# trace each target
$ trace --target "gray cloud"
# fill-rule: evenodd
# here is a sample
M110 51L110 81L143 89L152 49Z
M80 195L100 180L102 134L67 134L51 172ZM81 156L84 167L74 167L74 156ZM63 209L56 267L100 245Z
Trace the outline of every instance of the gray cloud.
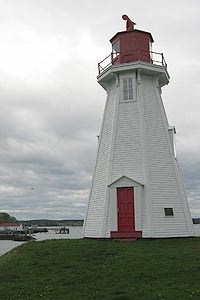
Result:
M198 96L199 72L199 53L200 39L196 31L200 24L198 13L200 5L197 1L170 1L160 4L159 0L154 0L144 3L134 2L130 0L126 1L126 11L122 11L120 1L98 1L86 0L80 10L80 3L61 0L56 1L52 0L0 0L1 9L0 14L0 102L0 211L5 211L20 219L43 218L84 218L95 158L97 145L96 135L99 133L106 95L102 88L96 83L97 65L111 50L109 40L116 32L124 30L125 24L121 18L122 13L127 13L138 24L137 28L152 32L155 41L153 50L163 52L168 63L171 80L170 84L163 89L163 98L170 124L177 127L177 148L190 205L193 216L200 216L199 157L200 143L198 138L199 134L200 121L198 116L200 108Z

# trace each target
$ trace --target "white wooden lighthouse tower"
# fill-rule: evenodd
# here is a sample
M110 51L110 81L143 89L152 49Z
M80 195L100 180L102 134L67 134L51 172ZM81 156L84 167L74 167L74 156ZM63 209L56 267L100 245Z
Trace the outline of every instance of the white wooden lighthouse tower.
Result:
M127 21L126 26L126 31L118 32L110 41L112 45L112 54L99 64L98 83L107 91L107 97L99 141L97 156L83 232L83 237L94 238L149 238L172 237L185 237L194 235L192 221L182 180L175 152L174 141L175 127L169 126L161 97L161 87L169 83L169 77L166 64L163 55L151 52L151 46L153 39L149 32L134 29L135 24L124 14L123 19Z

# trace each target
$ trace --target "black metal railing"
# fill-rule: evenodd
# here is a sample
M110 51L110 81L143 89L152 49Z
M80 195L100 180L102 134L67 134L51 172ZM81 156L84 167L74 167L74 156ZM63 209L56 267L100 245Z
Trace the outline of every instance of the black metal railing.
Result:
M164 58L164 57L163 53L153 52L151 51L147 52L143 50L139 49L135 50L133 50L126 52L117 52L115 53L113 52L106 57L99 63L98 64L98 73L100 74L103 72L112 65L124 64L124 63L140 61L147 62L147 63L159 65L164 67L167 68L167 64ZM121 58L124 56L125 57L129 57L129 62L127 58L125 59Z

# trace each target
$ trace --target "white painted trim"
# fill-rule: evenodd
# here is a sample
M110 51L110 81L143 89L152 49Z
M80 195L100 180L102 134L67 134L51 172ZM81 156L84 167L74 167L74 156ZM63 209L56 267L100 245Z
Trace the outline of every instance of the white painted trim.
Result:
M134 189L134 206L135 212L134 216L135 220L135 230L138 231L142 231L142 199L142 191L143 187L141 186L135 186Z
M115 188L111 188L110 190L109 188L110 194L110 202L111 206L110 204L111 209L110 214L111 212L111 231L118 231L118 219L117 202L117 189Z
M111 145L110 150L109 171L108 169L108 182L110 182L112 177L112 169L113 163L112 165L113 158L114 148L116 136L117 131L116 130L118 117L115 116L118 115L119 111L120 90L120 80L119 75L115 77L116 83L115 81L116 86L115 103L114 119L113 117L112 128L113 136ZM106 232L107 220L109 212L109 206L110 196L108 188L106 190L106 196L104 206L104 211L102 225L102 230L101 228L102 236L105 237L106 236Z
M119 102L122 103L128 103L137 101L136 92L136 71L131 71L133 72L124 73L120 74L120 93ZM124 100L123 97L123 79L128 79L126 78L130 78L132 79L133 89L133 99L129 100Z
M142 231L142 205L143 201L142 197L143 193L142 192L144 188L142 185L135 184L137 185L130 184L129 180L128 179L127 184L125 182L122 187L122 185L120 181L111 187L109 188L110 192L109 194L110 196L109 200L111 205L110 204L111 209L110 214L111 212L111 231L118 231L118 220L117 201L117 189L126 187L133 188L134 194L134 210L135 226L135 230L138 231Z
M145 133L145 121L144 104L143 100L141 96L142 92L142 79L143 75L141 75L141 70L139 69L137 75L138 80L137 84L138 88L138 96L137 94L138 100L138 107L140 118L139 120L140 124L141 144L142 149L143 149L142 161L143 167L142 165L143 171L143 176L145 185L144 192L144 204L146 213L147 231L149 236L151 236L152 232L152 205L151 200L149 194L149 187L148 189L149 183L148 170L147 149Z
M138 180L133 180L133 179L125 175L124 175L120 177L108 185L108 187L120 187L120 185L119 185L121 180L124 179L128 181L130 182L126 185L126 187L131 186L139 186L137 185L143 186L144 184L137 181Z
M120 73L118 72L131 71L139 69L143 72L151 76L159 75L159 81L161 86L162 86L169 83L169 78L170 78L166 68L162 66L157 65L143 62L142 61L139 61L135 62L117 65L112 65L99 75L97 77L99 84L101 84L104 89L106 89L105 82L106 84L107 79L111 78L115 72ZM109 77L105 80L105 79L106 77Z

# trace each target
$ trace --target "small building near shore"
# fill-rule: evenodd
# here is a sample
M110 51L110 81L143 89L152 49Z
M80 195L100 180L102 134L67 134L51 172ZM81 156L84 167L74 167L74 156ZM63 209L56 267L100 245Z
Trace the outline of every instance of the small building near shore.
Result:
M0 231L16 231L14 232L22 231L23 229L23 225L19 223L1 223L0 226Z

